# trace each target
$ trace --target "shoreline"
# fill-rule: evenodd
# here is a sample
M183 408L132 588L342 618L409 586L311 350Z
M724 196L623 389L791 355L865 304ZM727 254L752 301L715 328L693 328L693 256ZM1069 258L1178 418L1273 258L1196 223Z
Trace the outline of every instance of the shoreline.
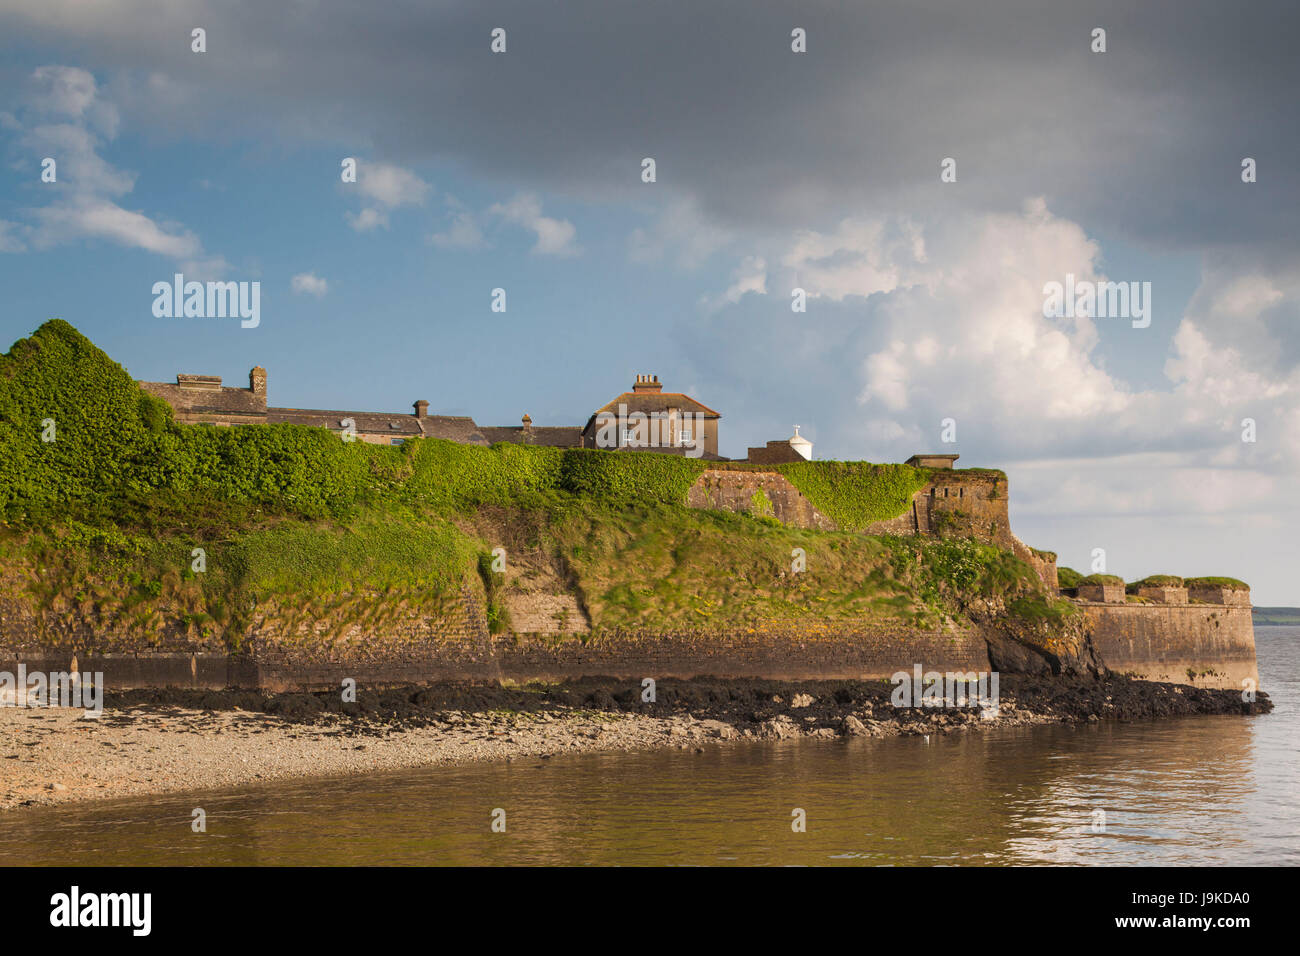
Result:
M131 691L108 695L100 718L85 717L80 709L0 707L0 810L234 787L252 784L527 757L545 759L559 754L698 748L701 744L740 740L943 734L1031 724L1137 720L1199 714L1266 714L1273 708L1265 693L1255 703L1242 703L1239 692L1108 677L1091 681L1003 674L998 716L992 717L976 707L894 708L888 700L892 686L880 681L665 680L658 684L655 703L642 702L639 682L599 679L520 687L450 683L359 692L357 703L343 704L336 693L265 695L239 691Z

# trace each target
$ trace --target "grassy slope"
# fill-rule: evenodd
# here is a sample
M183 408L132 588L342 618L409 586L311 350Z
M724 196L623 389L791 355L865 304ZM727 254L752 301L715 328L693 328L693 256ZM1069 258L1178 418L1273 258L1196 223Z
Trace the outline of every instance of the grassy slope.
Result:
M427 439L396 447L345 443L321 429L255 425L234 429L179 426L114 363L66 323L51 322L0 359L0 560L9 579L23 578L39 605L70 617L81 614L154 636L177 621L237 638L256 604L275 598L307 615L366 616L379 606L434 607L478 579L479 560L520 526L529 528L527 544L555 561L583 597L597 629L638 626L721 628L810 616L827 621L870 618L932 626L976 598L1036 599L1018 605L1035 618L1056 613L1027 567L1006 552L969 542L867 537L852 530L901 513L929 474L906 466L821 462L776 466L819 508L848 530L828 534L781 527L771 519L687 509L684 496L705 463L673 456L497 446L488 450ZM40 442L41 421L51 416L58 424L57 442ZM205 549L207 571L191 571L193 548ZM806 572L790 572L795 547L806 552ZM101 397L97 406L75 400L87 392Z

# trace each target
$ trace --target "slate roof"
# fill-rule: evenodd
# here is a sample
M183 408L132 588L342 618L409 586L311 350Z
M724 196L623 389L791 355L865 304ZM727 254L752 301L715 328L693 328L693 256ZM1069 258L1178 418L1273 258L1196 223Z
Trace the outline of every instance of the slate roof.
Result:
M480 431L489 443L503 442L554 447L580 447L582 443L583 428L576 426L532 426L525 435L523 426L482 426Z
M357 433L386 434L403 438L426 437L440 438L467 444L484 445L489 444L472 418L465 416L427 416L419 418L408 413L392 414L354 411L283 408L267 408L267 420L269 424L293 424L341 430L341 420L348 418L354 420Z
M619 404L626 404L629 412L638 411L648 414L655 412L665 413L670 408L678 408L684 411L700 413L709 418L721 418L720 413L682 393L650 392L625 392L592 413L592 418L603 412L617 413Z
M140 381L139 385L144 390L167 401L175 409L182 412L197 413L262 415L266 410L264 405L256 399L251 389L232 387L206 388L184 388L178 384Z

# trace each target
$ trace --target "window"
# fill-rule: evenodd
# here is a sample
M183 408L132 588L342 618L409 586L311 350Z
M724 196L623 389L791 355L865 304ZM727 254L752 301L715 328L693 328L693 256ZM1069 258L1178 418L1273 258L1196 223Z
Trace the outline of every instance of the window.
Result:
M679 431L679 443L683 445L688 445L692 443L693 439L693 431L691 426L687 425L682 425Z
M390 445L400 445L404 443L405 439L403 438L390 438Z

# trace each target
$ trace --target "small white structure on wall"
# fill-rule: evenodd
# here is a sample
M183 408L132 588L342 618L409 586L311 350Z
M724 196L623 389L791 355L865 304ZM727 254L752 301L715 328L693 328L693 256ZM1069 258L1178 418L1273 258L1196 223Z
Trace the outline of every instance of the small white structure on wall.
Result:
M793 450L805 460L811 460L813 444L808 440L799 434L799 424L794 426L795 432L794 436L789 439L789 443Z

